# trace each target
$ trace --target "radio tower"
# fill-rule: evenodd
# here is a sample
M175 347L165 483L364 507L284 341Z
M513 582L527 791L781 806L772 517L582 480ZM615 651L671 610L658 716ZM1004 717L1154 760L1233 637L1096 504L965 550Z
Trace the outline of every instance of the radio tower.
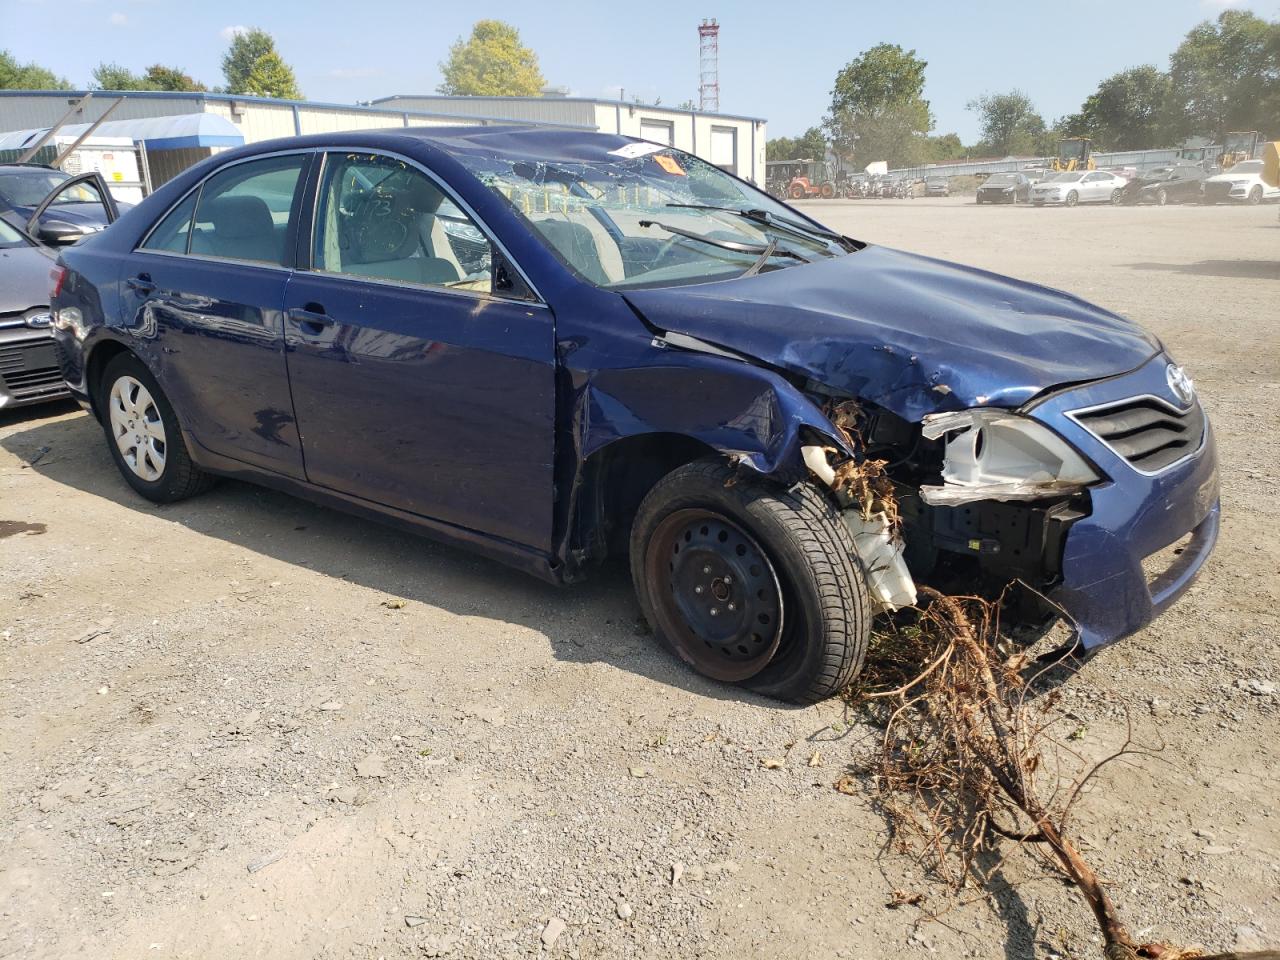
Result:
M716 19L703 19L698 29L700 52L700 112L718 113L719 108L718 53L719 26Z

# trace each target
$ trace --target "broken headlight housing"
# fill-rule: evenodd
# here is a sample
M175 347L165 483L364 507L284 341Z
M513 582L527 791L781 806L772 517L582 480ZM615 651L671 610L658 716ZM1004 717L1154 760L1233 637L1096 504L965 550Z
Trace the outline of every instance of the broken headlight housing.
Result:
M927 439L946 437L941 486L922 485L919 491L924 502L936 506L950 506L982 500L1027 501L1069 495L1102 478L1087 461L1053 431L1037 421L1004 410L978 409L925 416L921 434Z

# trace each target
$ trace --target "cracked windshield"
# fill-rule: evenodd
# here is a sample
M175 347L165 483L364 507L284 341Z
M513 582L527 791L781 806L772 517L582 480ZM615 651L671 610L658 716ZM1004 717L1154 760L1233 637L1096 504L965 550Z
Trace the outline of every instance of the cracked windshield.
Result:
M856 248L853 242L800 217L797 213L693 155L638 142L613 152L608 161L512 161L503 157L458 157L486 185L507 199L535 228L540 239L572 270L595 285L610 288L659 287L703 282L770 271L846 254Z

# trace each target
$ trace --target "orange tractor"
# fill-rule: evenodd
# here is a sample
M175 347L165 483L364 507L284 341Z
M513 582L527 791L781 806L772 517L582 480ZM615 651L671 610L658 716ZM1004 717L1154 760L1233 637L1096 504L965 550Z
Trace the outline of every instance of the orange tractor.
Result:
M800 160L771 162L767 164L769 181L776 185L776 189L783 197L794 200L820 197L827 199L839 196L840 191L825 160Z

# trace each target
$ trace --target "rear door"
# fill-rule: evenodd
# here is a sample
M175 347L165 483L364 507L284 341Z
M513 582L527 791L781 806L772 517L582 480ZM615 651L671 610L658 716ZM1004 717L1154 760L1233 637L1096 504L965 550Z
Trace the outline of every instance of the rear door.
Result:
M492 238L437 179L402 158L365 151L326 154L315 200L309 270L299 270L289 282L285 300L288 368L309 481L369 501L547 551L551 540L554 403L554 332L550 308L492 279L510 274Z
M301 479L304 474L284 359L283 301L296 243L298 215L310 153L298 152L246 159L221 168L174 207L147 236L125 265L123 301L126 324L139 338L147 360L197 444L224 457Z

